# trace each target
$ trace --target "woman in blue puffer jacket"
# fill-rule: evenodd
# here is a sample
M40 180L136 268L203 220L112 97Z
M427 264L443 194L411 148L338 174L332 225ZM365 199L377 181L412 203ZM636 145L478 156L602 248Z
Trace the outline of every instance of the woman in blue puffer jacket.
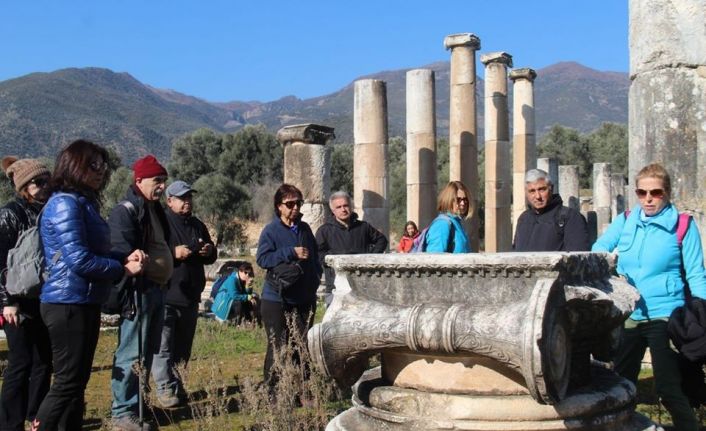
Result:
M687 398L681 388L681 378L677 355L671 346L667 331L667 321L673 310L685 303L685 281L680 273L682 268L692 296L706 299L706 276L703 264L704 259L699 232L693 220L689 221L681 246L678 242L679 213L676 207L670 203L671 181L668 172L659 164L652 164L643 168L638 174L635 181L639 206L633 209L628 216L619 215L592 247L592 251L619 252L617 272L639 291L640 297L635 310L625 324L622 338L615 362L615 369L622 376L636 384L646 348L650 349L657 393L662 402L671 414L676 430L697 430L699 425Z
M110 256L110 238L108 224L101 218L99 195L108 179L108 154L105 149L88 141L79 140L72 143L59 153L50 182L51 196L46 205L40 221L40 230L49 274L40 294L40 313L48 328L53 355L54 380L38 411L32 429L45 430L64 429L68 430L81 429L84 409L84 391L89 378L99 332L101 303L106 299L110 286L124 276L133 276L141 271L145 256L141 251L134 251L124 263Z

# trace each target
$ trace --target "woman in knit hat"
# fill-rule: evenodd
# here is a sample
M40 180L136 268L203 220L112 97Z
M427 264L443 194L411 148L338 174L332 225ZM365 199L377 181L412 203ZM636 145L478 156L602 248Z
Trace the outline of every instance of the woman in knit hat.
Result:
M39 407L49 388L51 373L51 348L47 328L40 317L39 306L39 299L19 298L9 296L5 286L5 273L8 251L15 246L17 239L23 231L36 225L38 215L46 199L46 187L51 173L43 163L35 159L19 159L11 155L1 159L2 169L12 183L17 195L0 210L0 303L8 347L8 362L0 395L0 430L24 430L25 419L33 420Z

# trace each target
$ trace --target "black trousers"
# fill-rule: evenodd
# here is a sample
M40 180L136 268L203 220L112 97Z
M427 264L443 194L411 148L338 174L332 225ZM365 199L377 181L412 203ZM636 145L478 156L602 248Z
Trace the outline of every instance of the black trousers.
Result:
M49 389L51 374L51 347L47 328L38 314L30 318L22 317L21 325L17 326L5 323L4 328L6 334L8 346L8 364L3 377L2 391L0 395L0 431L23 431L25 419L31 421L35 418L38 409Z
M264 364L264 381L272 388L276 384L277 378L276 373L273 373L272 368L274 361L275 350L278 350L286 344L291 335L290 329L287 325L287 315L291 315L294 320L294 328L302 337L305 341L308 329L313 325L316 306L315 302L308 304L285 304L278 302L263 300L261 302L261 313L267 336L268 342L267 351ZM294 361L299 360L295 356Z
M35 423L38 430L80 430L83 422L85 389L90 377L93 359L98 340L100 323L100 305L84 304L43 304L40 307L42 317L48 328L52 346L54 373L54 381L36 416Z

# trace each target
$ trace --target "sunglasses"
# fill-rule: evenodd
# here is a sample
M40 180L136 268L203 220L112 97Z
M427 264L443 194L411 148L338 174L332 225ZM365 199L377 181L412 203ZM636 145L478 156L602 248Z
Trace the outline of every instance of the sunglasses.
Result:
M35 185L38 187L43 187L47 185L49 180L45 178L35 178L31 180L28 182Z
M89 168L94 172L98 173L105 172L108 168L108 163L106 162L99 162L95 161L91 163L90 162Z
M665 193L663 189L659 188L650 190L640 189L639 188L635 190L636 195L640 198L644 198L649 194L651 197L659 199L663 198Z
M303 202L303 200L296 200L292 201L282 202L282 204L286 206L289 209L293 209L295 206L300 207L302 206Z
M458 204L460 204L464 202L467 203L469 202L469 199L464 197L457 197L456 200Z

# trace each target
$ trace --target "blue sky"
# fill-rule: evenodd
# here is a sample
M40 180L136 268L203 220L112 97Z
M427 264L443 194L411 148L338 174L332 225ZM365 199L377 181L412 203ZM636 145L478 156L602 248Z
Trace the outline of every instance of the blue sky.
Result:
M386 70L416 67L450 58L443 46L444 35L462 32L473 32L481 38L481 53L502 50L513 55L515 67L542 68L560 61L576 61L594 69L628 72L628 8L626 0L561 1L557 0L472 0L458 1L376 0L281 1L81 0L52 1L42 0L0 2L0 81L35 72L46 72L68 67L104 67L119 72L128 72L142 82L158 88L167 88L212 101L254 100L267 101L290 95L305 98L322 95L338 90L359 76Z

